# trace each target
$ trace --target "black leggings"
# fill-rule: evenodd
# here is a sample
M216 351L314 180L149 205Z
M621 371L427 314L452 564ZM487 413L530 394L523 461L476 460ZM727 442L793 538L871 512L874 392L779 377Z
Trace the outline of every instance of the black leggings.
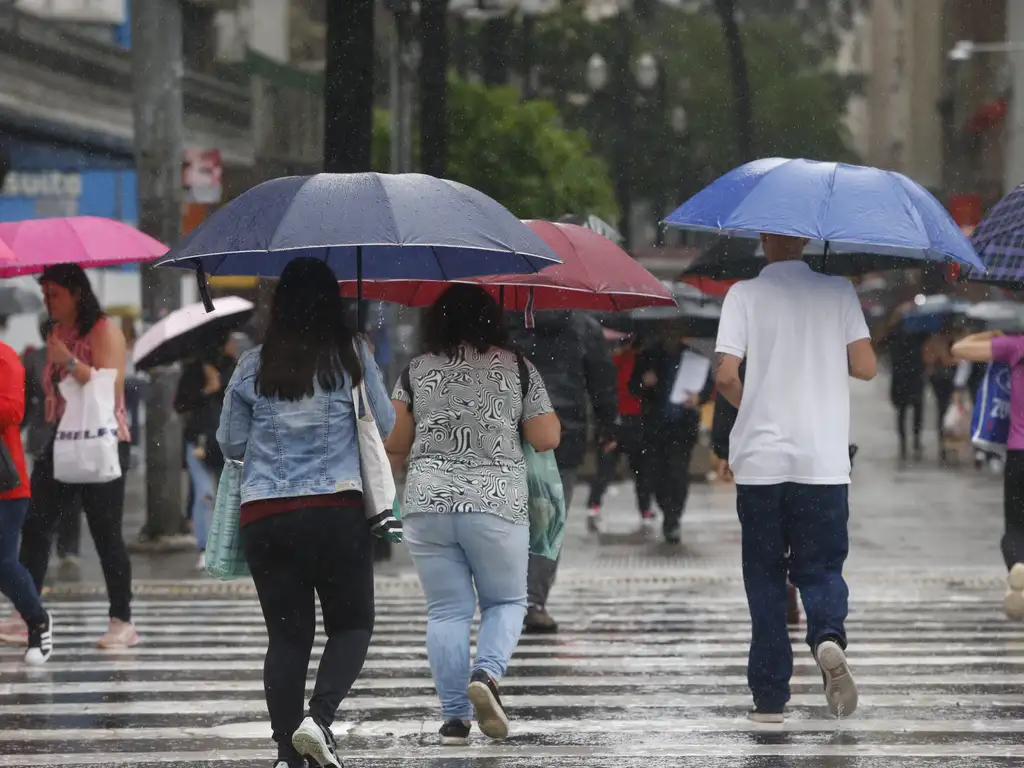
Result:
M921 448L921 437L923 426L923 407L921 401L914 401L897 406L897 427L900 443L901 454L905 454L907 449L906 421L908 412L912 412L912 425L915 450Z
M125 483L125 473L129 467L130 447L126 441L118 444L122 476L115 480L100 484L64 484L53 479L52 445L36 460L31 477L32 499L22 531L20 560L31 574L37 590L42 592L55 533L65 516L80 514L80 507L84 514L100 560L110 603L110 618L131 621L131 564L122 533Z
M330 727L341 702L362 670L374 626L373 544L362 506L310 508L276 514L246 525L241 531L243 548L260 601L270 641L264 665L265 696L280 760L295 762L299 760L290 739L303 719L305 684L316 629L315 595L319 596L327 641L319 664L314 691L309 703L309 714L322 725Z
M627 455L630 469L634 478L638 509L642 513L650 510L652 494L643 458L643 429L639 416L622 417L617 448L606 453L599 453L597 470L591 486L587 507L600 507L609 484L613 479L622 453Z
M1005 531L1001 543L1001 547L1007 569L1019 562L1024 562L1024 450L1007 450L1004 474L1004 505Z

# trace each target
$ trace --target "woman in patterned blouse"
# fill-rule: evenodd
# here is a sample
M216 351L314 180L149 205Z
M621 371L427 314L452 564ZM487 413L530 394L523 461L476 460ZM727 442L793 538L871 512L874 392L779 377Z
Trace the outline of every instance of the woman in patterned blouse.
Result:
M484 290L470 285L454 285L430 309L424 327L426 353L414 359L392 393L397 420L386 446L396 471L409 459L402 509L404 533L426 596L428 607L427 651L445 722L440 731L442 745L466 745L474 712L482 733L501 740L508 735L508 721L497 688L518 642L526 610L529 528L524 440L538 451L552 450L559 444L560 426L541 378L534 366L509 349L501 309ZM470 629L478 598L481 615L476 662L470 665Z

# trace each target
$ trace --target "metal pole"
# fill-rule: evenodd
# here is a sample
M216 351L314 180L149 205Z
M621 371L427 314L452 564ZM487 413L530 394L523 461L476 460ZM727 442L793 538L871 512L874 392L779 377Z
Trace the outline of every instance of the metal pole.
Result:
M182 211L183 93L182 9L179 0L149 0L132 3L131 14L133 90L134 144L138 188L140 229L171 246L180 236ZM182 455L181 432L172 408L176 380L167 370L155 370L146 396L146 488L147 514L142 538L152 541L182 533L181 469ZM177 271L142 266L143 322L151 323L180 306L180 283Z

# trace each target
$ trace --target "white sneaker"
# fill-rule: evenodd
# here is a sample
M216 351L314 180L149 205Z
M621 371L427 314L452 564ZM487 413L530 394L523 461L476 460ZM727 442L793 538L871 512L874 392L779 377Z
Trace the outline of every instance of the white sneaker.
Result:
M41 627L33 627L28 633L28 648L24 657L25 662L30 665L37 666L44 664L50 659L53 649L53 631L54 623L52 614L47 613L47 623Z
M337 756L334 737L329 729L325 729L315 722L312 717L306 717L292 736L292 745L300 755L313 761L323 768L330 766L334 768L344 768Z
M112 618L109 622L108 631L98 640L98 647L106 649L117 649L134 647L139 644L140 638L133 624Z
M1010 569L1007 580L1008 589L1004 597L1004 609L1008 618L1017 621L1024 621L1024 562L1018 562Z
M815 655L823 676L825 687L825 694L829 709L832 715L839 718L851 716L855 711L858 703L858 691L844 652L836 642L828 640L818 645Z
M201 571L206 571L206 561L205 552L201 552L199 555L197 564L196 565L196 570Z

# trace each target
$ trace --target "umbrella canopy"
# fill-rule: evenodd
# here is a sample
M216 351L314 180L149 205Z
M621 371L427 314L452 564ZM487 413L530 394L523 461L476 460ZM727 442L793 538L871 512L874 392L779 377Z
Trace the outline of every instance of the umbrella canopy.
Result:
M44 305L41 297L36 293L16 285L0 285L0 316L7 316L23 314L33 314L41 312Z
M941 331L945 319L952 316L965 314L971 306L968 302L951 299L948 295L938 294L925 297L915 302L916 306L903 313L901 321L904 330L911 333L936 333Z
M972 246L941 204L921 186L901 174L867 167L772 157L746 164L722 176L666 218L667 225L740 237L756 237L763 232L802 237L828 244L829 253L867 253L931 261L954 261L985 269Z
M627 313L615 315L610 314L603 317L602 325L615 330L644 336L667 324L676 324L684 326L686 334L692 337L712 337L716 336L721 313L721 305L719 301L687 283L666 283L676 301L676 306L657 306L637 309Z
M239 297L230 297L214 299L214 311L206 312L204 303L200 302L173 311L149 328L136 342L133 349L133 363L137 369L144 370L173 363L195 354L197 350L243 325L252 315L255 308L253 303Z
M182 240L160 265L187 268L202 267L206 274L278 277L290 259L304 255L324 260L341 280L382 279L450 280L481 275L534 272L559 260L547 245L505 208L479 191L459 183L420 174L351 173L285 177L261 183L228 203Z
M123 222L99 217L81 216L75 217L33 219L15 222L0 223L0 240L10 252L7 257L0 251L0 278L40 273L48 266L72 262L86 268L92 268L148 261L166 253L168 248L158 241Z
M747 238L722 237L700 254L682 273L683 277L704 277L716 280L742 280L755 278L767 263L761 242ZM869 253L833 253L825 254L823 242L810 242L804 252L804 259L814 271L837 276L855 276L877 271L920 268L920 260L888 256Z
M567 223L585 227L611 240L617 244L622 245L624 241L623 235L611 225L596 215L585 215L568 214L559 218L558 223Z
M971 241L987 271L969 270L965 274L969 279L995 283L1017 290L1024 289L1024 184L1017 187L1002 199L996 205L975 229L971 236Z
M650 306L676 306L671 291L611 240L585 227L569 224L532 220L524 222L534 232L562 259L562 263L547 267L537 274L478 277L461 281L484 286L496 299L503 300L505 309L522 310L578 309L601 311L621 311ZM363 282L363 298L388 301L410 306L429 306L449 287L449 282L409 280L400 281ZM342 281L343 296L355 296L357 288L352 281Z
M973 305L966 309L964 314L968 319L985 325L988 329L1004 331L1010 333L1020 333L1024 328L1024 307L1014 302L1006 301L984 301Z

